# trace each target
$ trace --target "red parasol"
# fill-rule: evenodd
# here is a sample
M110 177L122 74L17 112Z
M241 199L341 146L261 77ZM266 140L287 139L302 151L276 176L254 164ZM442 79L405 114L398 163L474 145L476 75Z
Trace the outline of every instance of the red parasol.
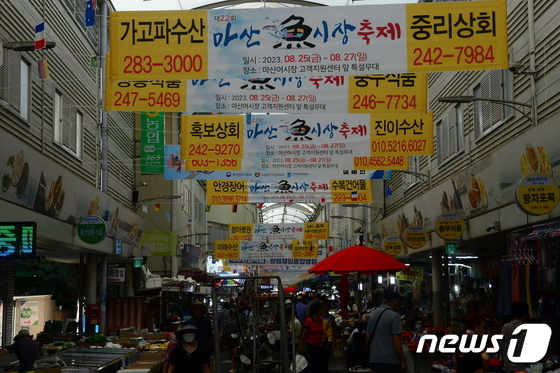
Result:
M360 245L355 245L342 250L322 260L307 271L310 273L322 273L330 271L338 274L342 274L340 290L340 309L346 311L349 295L347 275L352 272L358 272L362 274L372 274L381 271L396 272L407 267L403 263L389 255L377 250Z
M307 271L310 273L323 273L329 271L339 274L347 274L353 272L358 272L362 274L372 274L381 271L396 272L407 267L403 263L389 255L377 250L360 245L355 245L342 250L322 260Z
M295 286L290 286L290 287L283 289L284 294L285 293L297 291L299 288Z

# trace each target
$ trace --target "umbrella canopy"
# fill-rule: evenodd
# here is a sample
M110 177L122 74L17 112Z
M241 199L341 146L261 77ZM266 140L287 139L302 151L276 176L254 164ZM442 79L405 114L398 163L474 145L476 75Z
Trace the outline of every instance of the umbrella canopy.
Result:
M398 271L407 267L403 263L389 255L374 249L369 248L361 245L355 245L342 250L322 260L307 271L310 273L323 273L329 271L340 274L347 274L353 272L358 272L362 274L372 274L382 270L392 272Z
M295 286L290 286L290 287L283 289L283 291L284 293L297 291L300 288Z

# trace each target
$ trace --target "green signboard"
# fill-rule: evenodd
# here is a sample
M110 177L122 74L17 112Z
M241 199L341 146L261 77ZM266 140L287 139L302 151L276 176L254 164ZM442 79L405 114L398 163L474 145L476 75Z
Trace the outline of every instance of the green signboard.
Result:
M0 259L31 259L35 257L36 250L37 222L0 222Z
M91 215L83 218L79 223L77 229L77 233L80 239L84 242L90 244L95 244L99 243L104 240L107 234L107 226L105 221L101 217L93 215Z
M140 158L141 174L158 174L163 173L164 161L165 131L165 127L164 112L141 112L140 117Z
M445 243L445 250L446 254L457 254L457 250L458 244L456 243Z

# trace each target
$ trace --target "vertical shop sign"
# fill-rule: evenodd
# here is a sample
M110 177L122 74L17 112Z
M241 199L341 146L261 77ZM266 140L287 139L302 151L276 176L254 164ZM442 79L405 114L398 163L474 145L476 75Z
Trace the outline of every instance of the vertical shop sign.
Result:
M158 174L163 173L164 162L165 128L164 112L141 112L140 145L140 154L141 174Z

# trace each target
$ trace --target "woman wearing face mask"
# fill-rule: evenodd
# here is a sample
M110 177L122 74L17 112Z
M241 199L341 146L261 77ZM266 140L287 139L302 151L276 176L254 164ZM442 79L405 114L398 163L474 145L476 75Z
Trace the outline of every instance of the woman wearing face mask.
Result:
M176 332L177 340L181 342L173 351L169 357L169 373L209 373L209 366L210 358L206 349L199 347L196 340L199 329L192 325L184 325L181 329Z

